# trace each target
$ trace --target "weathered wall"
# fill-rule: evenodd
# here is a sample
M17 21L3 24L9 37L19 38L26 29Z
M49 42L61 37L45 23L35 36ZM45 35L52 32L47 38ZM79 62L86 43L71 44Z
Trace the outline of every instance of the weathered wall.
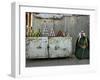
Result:
M42 29L44 26L44 21L46 21L48 29L51 29L49 28L54 27L55 31L59 31L60 30L64 31L64 19L57 20L49 19L39 19L34 17L33 20L33 26L32 24L33 29L37 30L38 29L42 30Z
M66 17L67 19L67 30L72 37L73 39L72 43L73 41L73 51L75 51L75 46L76 42L79 32L83 30L87 35L89 38L89 16L75 16L71 17Z
M78 33L83 30L89 37L89 16L84 15L80 15L78 16L74 15L72 16L67 16L60 20L54 20L54 23L52 19L41 19L33 18L33 29L38 29L38 28L42 30L43 25L44 26L43 22L44 24L44 20L46 20L48 28L55 26L54 27L55 31L62 30L62 31L66 31L72 36L73 40L72 41L73 45L72 43L73 47L73 51L74 53L76 41L78 36ZM66 25L66 29L65 27Z

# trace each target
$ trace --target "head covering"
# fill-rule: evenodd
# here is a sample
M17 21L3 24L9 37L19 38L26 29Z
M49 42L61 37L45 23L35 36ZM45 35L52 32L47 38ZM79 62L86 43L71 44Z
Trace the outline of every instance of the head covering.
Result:
M81 31L79 34L79 39L78 42L80 39L81 38L84 36L85 38L86 35L84 31Z

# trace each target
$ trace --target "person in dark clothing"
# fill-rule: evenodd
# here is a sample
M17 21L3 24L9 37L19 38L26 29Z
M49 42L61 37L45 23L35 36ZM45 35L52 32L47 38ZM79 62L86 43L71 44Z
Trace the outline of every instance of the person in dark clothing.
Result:
M83 32L79 33L79 36L76 42L75 55L78 59L89 59L89 40L85 33L82 31Z

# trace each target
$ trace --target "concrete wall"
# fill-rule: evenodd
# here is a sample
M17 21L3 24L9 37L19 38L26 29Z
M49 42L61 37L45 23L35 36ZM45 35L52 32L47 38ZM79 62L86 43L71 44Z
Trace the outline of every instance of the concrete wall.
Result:
M59 31L60 30L68 32L72 38L73 51L74 53L76 41L78 36L78 33L83 30L89 37L89 16L87 15L74 15L72 16L66 16L63 18L59 20L48 19L38 19L34 17L33 18L33 29L38 29L38 28L42 30L42 29L44 25L44 20L46 20L46 21L48 28L55 26L54 27L55 31Z
M38 29L42 30L42 29L44 26L44 22L45 20L48 28L49 29L51 29L49 28L54 27L55 31L59 31L60 30L64 31L64 19L57 20L49 19L40 19L33 17L33 26L32 24L33 29L37 30Z
M75 46L76 42L79 32L83 30L87 35L89 38L89 16L75 16L71 17L66 17L67 21L67 29L68 33L72 36L73 40L72 39L73 47L73 51L75 51Z

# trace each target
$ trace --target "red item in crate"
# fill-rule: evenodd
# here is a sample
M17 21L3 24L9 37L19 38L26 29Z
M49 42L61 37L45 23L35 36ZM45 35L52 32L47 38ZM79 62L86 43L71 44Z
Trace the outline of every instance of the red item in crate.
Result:
M57 36L65 37L64 36L64 35L62 31L60 31L62 30L58 31Z

